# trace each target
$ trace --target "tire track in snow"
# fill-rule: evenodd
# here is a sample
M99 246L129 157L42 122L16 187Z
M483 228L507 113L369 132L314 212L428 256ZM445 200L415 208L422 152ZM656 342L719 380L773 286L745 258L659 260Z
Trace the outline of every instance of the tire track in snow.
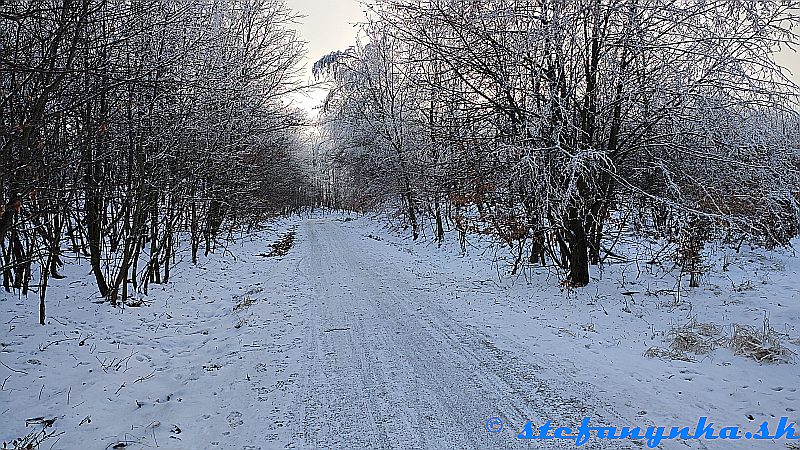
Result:
M584 387L565 379L555 387L536 376L545 367L528 363L513 352L497 348L486 335L458 323L439 307L419 295L420 280L393 265L391 254L400 250L383 244L365 244L352 230L334 221L312 220L305 223L300 247L308 256L298 268L315 297L307 310L306 351L300 413L304 423L296 425L306 448L323 449L451 449L575 448L571 441L524 442L514 438L527 419L551 418L557 425L578 425L584 416L591 417L594 425L617 415L598 404ZM494 416L503 417L507 430L495 435L484 430L485 419ZM608 443L591 440L584 448L604 448ZM624 448L625 443L617 442L615 448Z

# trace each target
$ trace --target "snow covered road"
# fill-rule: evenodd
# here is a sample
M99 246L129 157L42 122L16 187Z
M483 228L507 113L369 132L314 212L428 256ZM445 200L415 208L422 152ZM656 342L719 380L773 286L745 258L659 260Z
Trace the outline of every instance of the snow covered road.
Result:
M408 270L401 249L376 240L353 235L357 230L343 226L341 222L322 219L307 222L300 235L297 252L305 256L298 266L313 299L308 303L306 333L303 341L304 353L301 399L303 448L446 449L531 448L531 443L513 439L528 418L548 417L564 424L578 424L583 416L597 417L604 412L581 397L580 390L567 380L555 387L537 379L537 366L521 362L520 355L499 349L476 328L463 326L451 318L432 297L430 284L457 280L431 280ZM496 434L488 433L484 426L487 419L496 416L502 418L510 431Z

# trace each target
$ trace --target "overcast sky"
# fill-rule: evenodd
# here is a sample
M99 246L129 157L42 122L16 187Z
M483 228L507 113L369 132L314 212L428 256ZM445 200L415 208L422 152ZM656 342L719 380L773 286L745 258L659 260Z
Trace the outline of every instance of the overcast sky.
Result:
M307 42L306 46L307 50L306 66L303 81L311 82L311 65L323 56L335 50L343 50L354 44L356 36L356 30L354 23L363 21L365 16L364 9L357 0L285 0L287 6L305 17L300 19L297 28L301 35L301 39ZM325 95L324 91L316 91L304 96L295 96L295 100L301 106L309 111L323 100Z
M302 39L307 42L307 48L308 52L305 75L306 80L311 82L311 65L322 56L335 50L342 50L354 44L356 35L354 23L362 21L365 15L364 9L357 0L285 0L288 6L304 16L297 25ZM793 72L795 82L800 83L800 54L786 51L779 56L779 61ZM297 98L300 105L307 109L320 102L324 97L324 93L316 92L309 97Z
M302 39L306 41L309 59L312 63L322 56L335 50L344 49L354 44L356 30L352 24L364 20L364 10L356 0L285 0L288 6L304 16L298 26Z

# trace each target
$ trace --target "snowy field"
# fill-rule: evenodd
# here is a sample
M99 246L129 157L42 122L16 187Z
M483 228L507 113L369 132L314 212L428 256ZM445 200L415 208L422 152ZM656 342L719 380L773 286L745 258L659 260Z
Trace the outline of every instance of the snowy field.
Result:
M529 419L537 425L550 418L557 426L576 426L586 416L595 424L622 426L693 426L701 415L721 426L740 426L745 431L785 416L800 422L800 277L800 260L790 251L718 250L700 288L688 289L678 273L641 262L607 264L588 288L570 291L559 287L558 277L544 268L511 277L485 257L485 245L474 241L463 257L454 238L441 249L426 239L414 244L370 219L332 215L276 222L271 230L243 237L193 266L188 260L178 265L168 286L153 286L141 306L115 309L99 302L85 261L70 261L64 271L68 278L55 282L48 292L48 326L37 325L37 298L1 293L3 320L0 336L0 441L46 434L40 449L149 448L180 449L456 449L575 448L570 441L531 442L515 439ZM730 339L739 325L767 331L784 350L788 364L761 364L747 356L735 355ZM659 448L759 449L800 448L788 442L676 440L663 442ZM294 246L283 257L265 257L272 243L296 227ZM643 440L613 442L591 439L583 448L645 448ZM505 430L490 434L484 426L490 417L502 418Z

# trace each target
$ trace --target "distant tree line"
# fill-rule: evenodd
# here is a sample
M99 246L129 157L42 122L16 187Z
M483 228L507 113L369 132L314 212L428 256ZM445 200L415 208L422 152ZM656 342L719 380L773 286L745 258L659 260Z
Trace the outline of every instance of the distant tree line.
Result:
M176 258L176 240L186 235L193 261L213 250L215 239L225 226L254 224L269 214L284 213L302 204L312 189L295 155L302 144L296 127L305 119L301 113L285 106L284 95L296 87L296 71L305 49L292 27L296 15L279 0L7 0L0 4L0 243L3 287L7 290L39 291L42 323L48 279L60 278L59 269L66 256L88 258L99 294L115 305L125 301L131 290L147 291L149 284L166 282Z
M704 242L713 238L771 246L787 244L799 232L800 212L798 90L772 58L787 43L796 43L798 1L701 0L670 2L647 0L377 0L362 31L363 43L321 58L314 66L315 73L333 86L323 108L330 179L325 188L342 204L355 209L376 205L395 204L416 239L426 228L441 241L447 228L457 228L464 239L475 233L489 234L508 247L515 257L514 271L525 264L550 264L563 271L568 286L587 286L591 268L611 254L615 233L607 232L611 223L679 242L682 264L692 275Z

